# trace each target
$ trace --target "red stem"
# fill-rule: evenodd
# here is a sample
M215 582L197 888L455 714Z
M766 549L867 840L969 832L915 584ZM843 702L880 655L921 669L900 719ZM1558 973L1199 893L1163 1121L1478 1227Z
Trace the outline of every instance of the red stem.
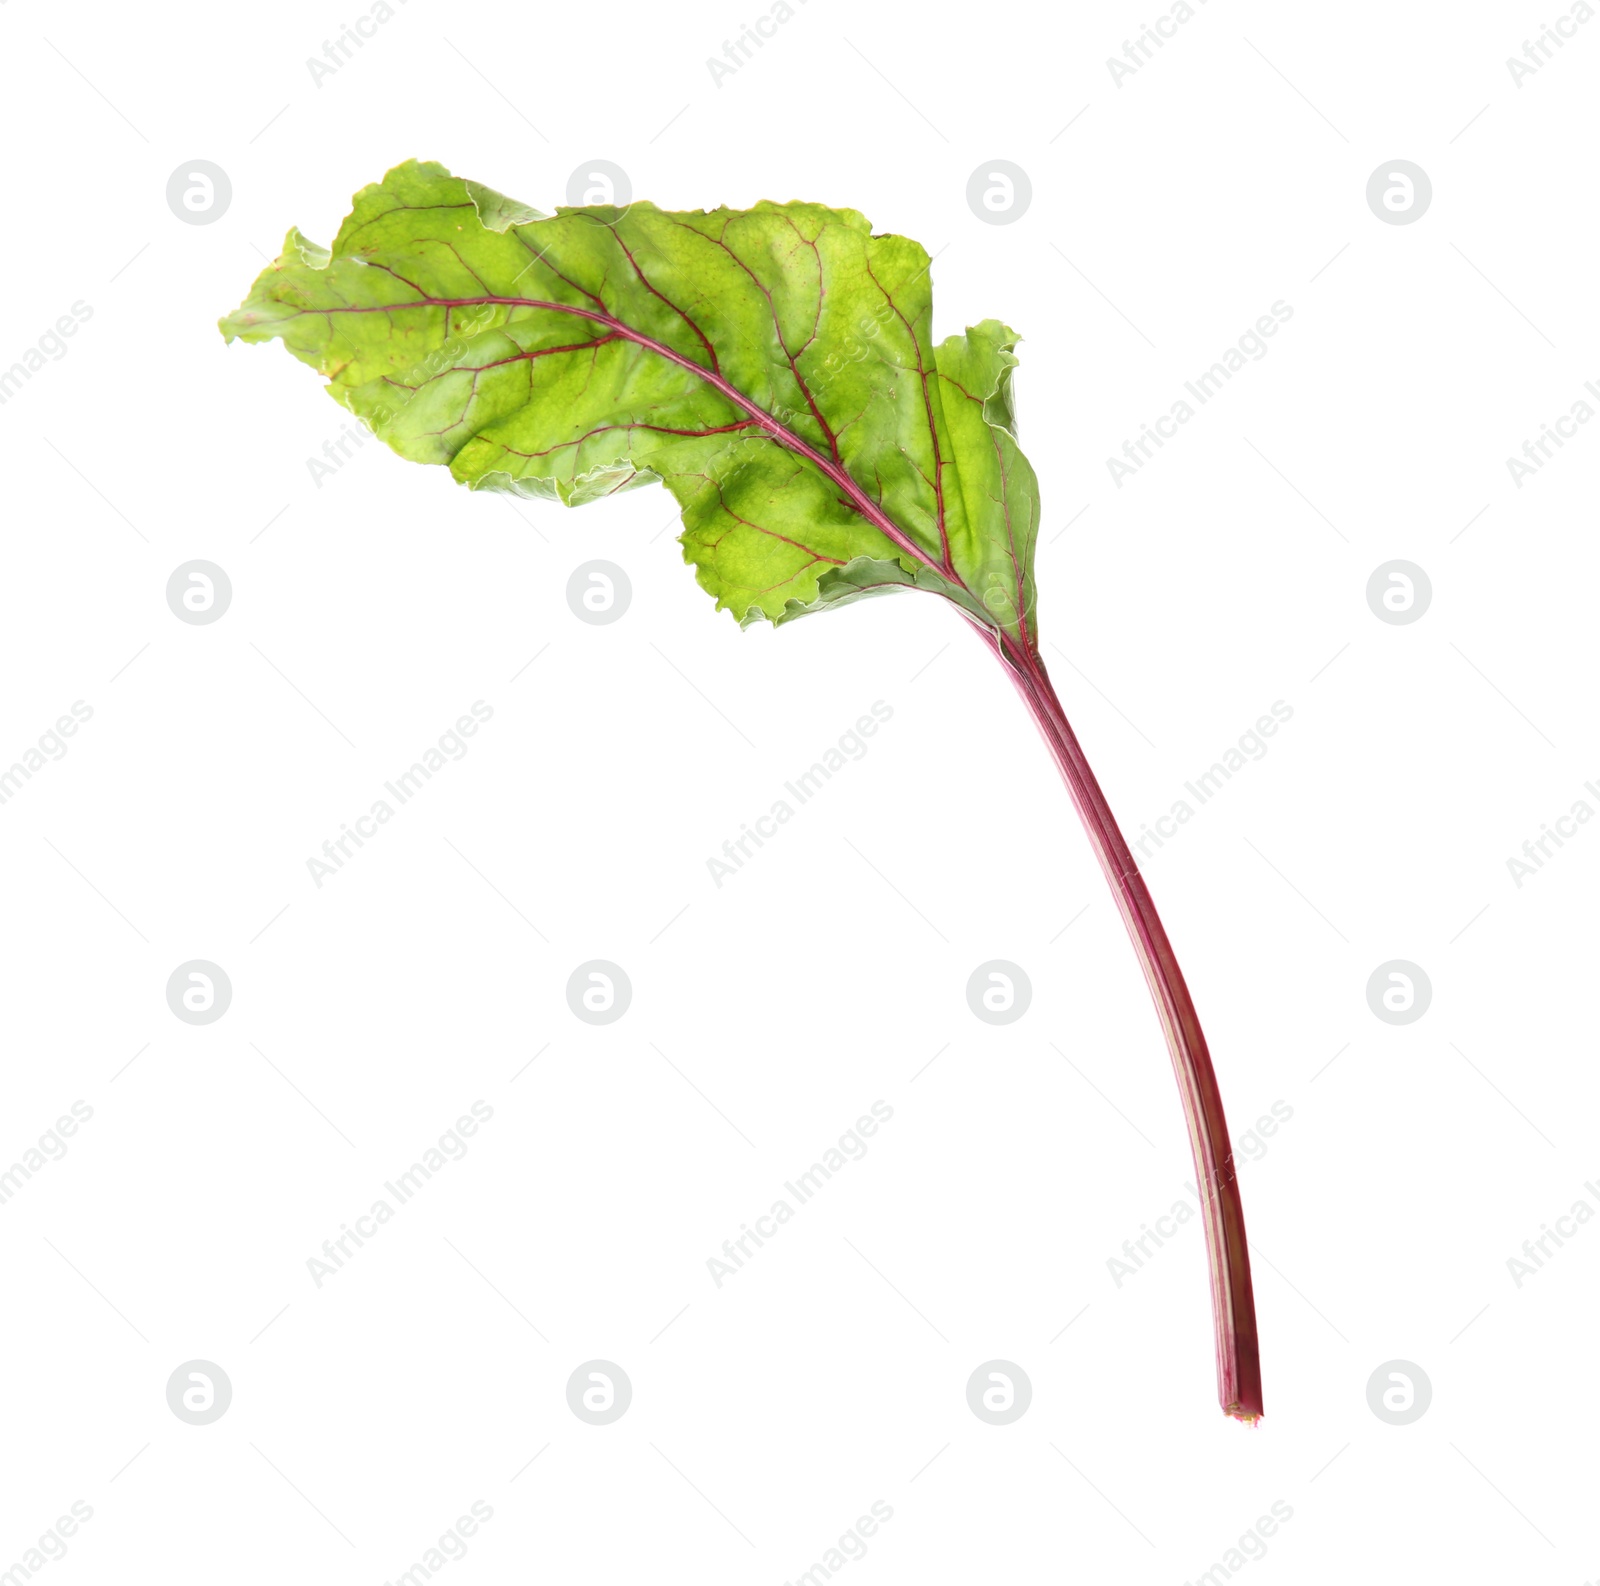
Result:
M1214 1315L1219 1400L1226 1414L1251 1423L1262 1415L1259 1349L1248 1248L1235 1162L1219 1088L1197 1012L1150 893L1051 684L1041 659L1021 646L978 629L1009 673L1054 756L1121 912L1155 1002L1169 1048L1187 1122L1202 1201Z

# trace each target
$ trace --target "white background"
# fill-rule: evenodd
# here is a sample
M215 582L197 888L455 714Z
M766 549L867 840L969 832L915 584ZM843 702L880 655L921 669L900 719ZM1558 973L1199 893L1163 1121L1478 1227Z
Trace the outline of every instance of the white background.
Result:
M1120 88L1105 63L1155 11L1112 5L944 10L811 0L720 87L705 64L760 8L407 4L320 86L305 65L359 11L4 4L6 212L0 367L82 301L93 318L0 409L5 502L0 760L9 765L80 698L93 719L0 810L7 998L0 1165L18 1160L77 1099L94 1117L0 1208L4 1366L0 1570L82 1499L93 1511L48 1580L393 1581L477 1499L494 1509L448 1581L794 1581L878 1499L894 1510L848 1579L1188 1582L1281 1500L1293 1510L1247 1578L1579 1582L1594 1574L1595 1225L1517 1287L1505 1263L1600 1178L1593 1034L1595 827L1516 888L1505 862L1600 777L1591 688L1597 424L1518 489L1505 462L1597 380L1592 156L1600 22L1516 86L1533 10L1488 4L1295 9L1212 0ZM293 223L329 242L355 189L415 154L548 210L581 164L607 158L664 207L804 198L853 207L936 250L936 334L993 314L1022 331L1019 415L1047 508L1038 561L1046 660L1115 807L1134 836L1278 699L1293 720L1147 867L1210 1036L1236 1137L1277 1101L1294 1114L1242 1176L1257 1273L1267 1418L1251 1432L1217 1412L1199 1224L1118 1287L1106 1265L1193 1173L1166 1052L1129 944L1046 752L994 662L937 603L907 596L743 635L693 584L655 489L573 512L469 493L370 444L318 488L307 465L345 417L281 348L225 347L215 330ZM705 863L877 699L894 711L870 749L720 890ZM305 863L477 699L495 712L469 749L319 890ZM478 1098L494 1116L447 1168L320 1289L306 1262ZM1153 462L1118 488L1105 463L1279 299L1293 319ZM879 1098L894 1119L720 1290L705 1263ZM592 557L625 566L635 593L620 623L586 627L566 607L567 576ZM1398 157L1425 168L1435 196L1417 224L1381 224L1364 199L1369 174ZM1366 604L1368 575L1396 557L1425 567L1434 595L1422 621L1388 626ZM1423 966L1434 996L1421 1021L1394 1028L1368 1010L1367 977L1390 958ZM965 203L973 169L998 157L1030 174L1032 206L1014 225L985 225ZM1024 966L1034 1003L1003 1029L967 1011L966 977L996 957ZM180 224L164 199L174 169L201 158L228 172L234 196L214 225ZM175 620L165 581L191 557L228 570L232 607L210 627ZM568 1011L566 978L589 958L626 968L632 1007L599 1029ZM232 977L228 1014L197 1028L168 1012L167 976L197 957ZM629 1373L632 1408L603 1428L568 1410L567 1377L596 1357ZM995 1357L1029 1374L1029 1413L999 1428L968 1411L967 1377ZM197 1428L167 1409L168 1375L198 1357L228 1373L229 1413ZM1406 1427L1368 1410L1368 1377L1396 1358L1426 1371L1432 1406Z

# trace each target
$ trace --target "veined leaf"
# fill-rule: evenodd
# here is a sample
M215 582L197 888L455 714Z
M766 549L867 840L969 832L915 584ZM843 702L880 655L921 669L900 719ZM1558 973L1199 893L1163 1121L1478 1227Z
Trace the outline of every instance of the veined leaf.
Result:
M1024 650L1036 650L1032 562L1039 515L1037 479L1015 441L1010 390L1016 334L992 319L936 345L932 342L930 258L915 241L873 233L861 214L802 202L673 214L648 204L539 213L430 163L407 162L359 194L330 251L290 232L283 251L221 327L228 339L279 340L330 380L333 395L406 459L443 464L464 484L579 504L659 479L677 499L685 526L681 543L701 585L740 620L784 620L871 592L913 586L941 594Z

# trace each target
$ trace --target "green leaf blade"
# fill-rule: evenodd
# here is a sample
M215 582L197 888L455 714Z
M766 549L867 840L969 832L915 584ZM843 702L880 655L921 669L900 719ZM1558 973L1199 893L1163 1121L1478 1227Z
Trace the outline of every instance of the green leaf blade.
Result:
M683 513L682 545L701 585L740 620L781 621L858 598L856 565L895 566L870 592L911 587L941 594L980 622L1028 645L1038 488L1009 431L1013 334L991 321L934 349L929 255L909 238L874 234L861 214L802 202L671 214L643 202L625 208L561 208L551 217L430 163L409 162L358 193L331 249L318 249L292 231L282 254L220 328L228 339L279 340L328 379L334 396L406 459L448 466L458 482L578 505L659 479Z

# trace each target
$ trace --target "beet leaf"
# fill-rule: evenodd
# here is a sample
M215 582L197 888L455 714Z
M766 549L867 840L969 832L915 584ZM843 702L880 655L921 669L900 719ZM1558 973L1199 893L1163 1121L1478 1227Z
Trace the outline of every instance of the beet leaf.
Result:
M1226 1120L1202 1028L1154 903L1048 678L1039 648L1032 563L1040 514L1037 478L1017 444L1012 404L1015 332L993 319L934 343L929 255L907 237L874 234L861 213L800 202L671 214L652 206L561 208L549 217L431 163L407 162L359 193L330 250L289 231L282 253L220 327L228 340L278 340L327 379L333 396L406 460L445 465L462 484L575 505L660 481L681 509L683 554L701 586L740 621L782 623L838 604L909 589L945 598L1005 667L1057 762L1126 923L1159 1013L1177 1077L1204 1199L1221 1406L1247 1422L1262 1414L1259 1361L1247 1241Z

